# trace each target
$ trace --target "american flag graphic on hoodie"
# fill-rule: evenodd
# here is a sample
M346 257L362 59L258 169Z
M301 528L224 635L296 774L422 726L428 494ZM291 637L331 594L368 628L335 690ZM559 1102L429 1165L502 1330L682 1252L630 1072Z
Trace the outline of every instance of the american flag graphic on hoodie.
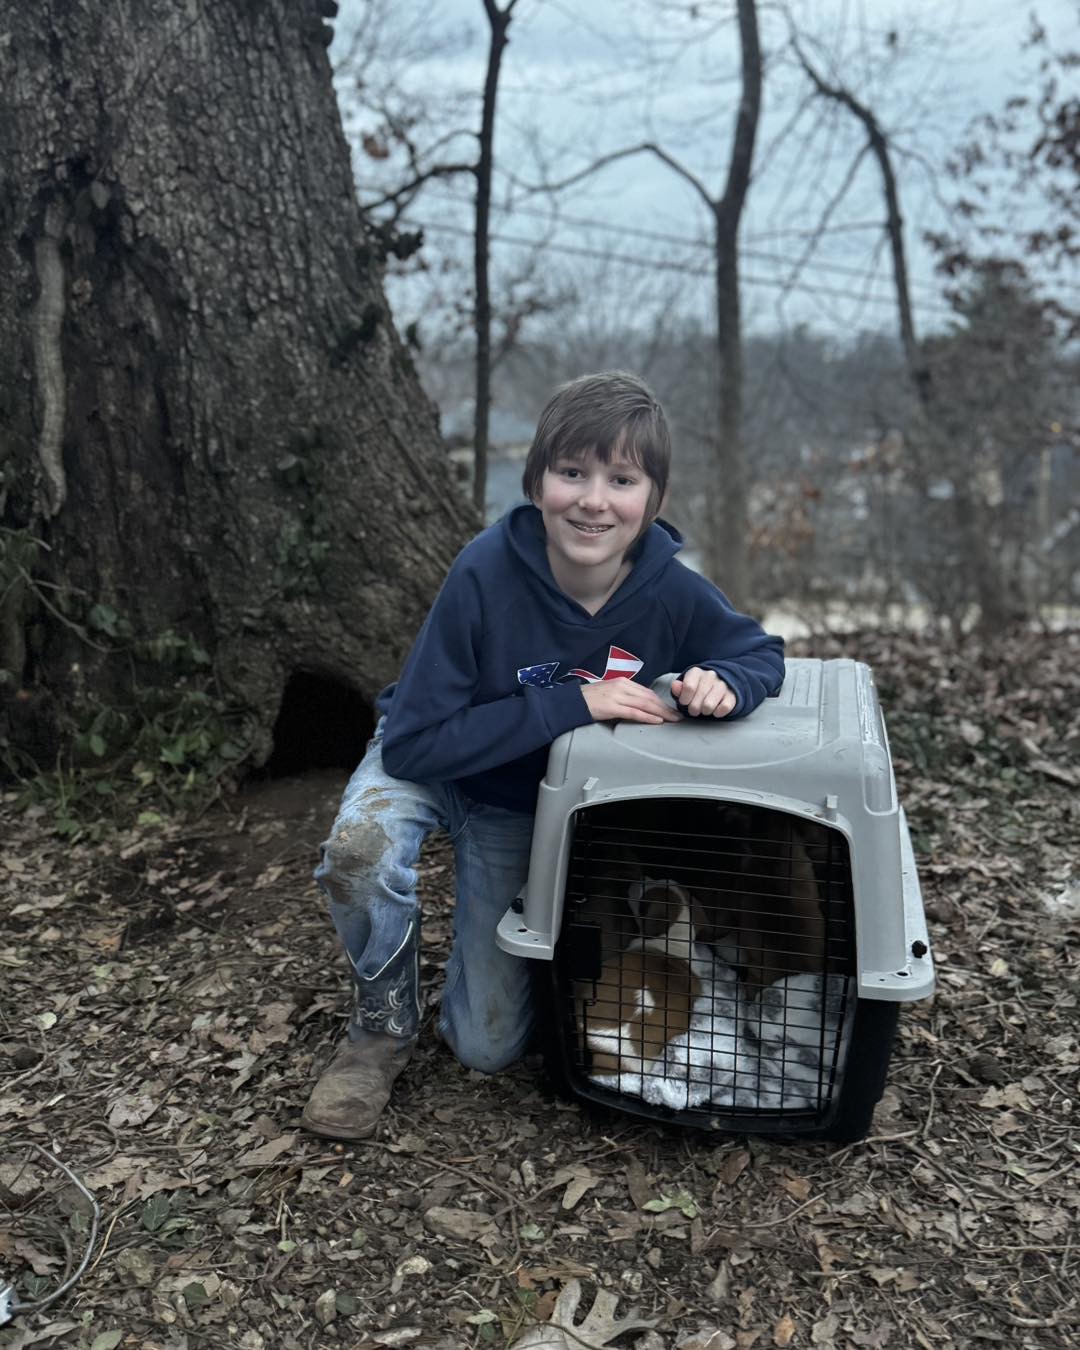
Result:
M632 678L644 665L643 661L624 649L612 645L609 649L606 666L602 676L581 668L575 668L566 675L559 677L559 683L577 677L591 684L618 678ZM555 661L542 663L518 669L516 676L520 685L545 688L555 684L555 675L560 663Z
M644 662L629 652L616 646L610 646L606 667L603 675L596 675L584 669L576 668L569 673L573 676L577 676L589 683L593 683L620 678L632 678L643 667Z

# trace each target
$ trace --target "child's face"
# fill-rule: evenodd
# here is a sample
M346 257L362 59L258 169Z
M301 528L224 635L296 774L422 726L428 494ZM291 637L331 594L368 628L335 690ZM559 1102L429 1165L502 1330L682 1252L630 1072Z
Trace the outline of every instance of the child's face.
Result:
M591 449L581 458L560 458L544 474L540 492L535 501L542 513L549 548L563 564L575 568L587 568L621 560L642 532L654 484L641 467L616 455L605 465Z

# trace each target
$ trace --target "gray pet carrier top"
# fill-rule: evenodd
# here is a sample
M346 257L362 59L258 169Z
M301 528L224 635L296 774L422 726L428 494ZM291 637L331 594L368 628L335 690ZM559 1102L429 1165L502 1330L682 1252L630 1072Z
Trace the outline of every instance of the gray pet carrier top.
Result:
M789 660L784 687L748 718L730 722L688 718L677 724L596 723L568 733L554 742L540 789L527 886L499 923L497 942L506 951L551 963L551 1010L564 1084L574 1093L642 1114L674 1116L696 1125L845 1137L861 1134L882 1088L898 1003L925 997L933 990L933 968L910 839L897 798L885 729L870 670L859 662ZM653 686L666 695L671 676Z

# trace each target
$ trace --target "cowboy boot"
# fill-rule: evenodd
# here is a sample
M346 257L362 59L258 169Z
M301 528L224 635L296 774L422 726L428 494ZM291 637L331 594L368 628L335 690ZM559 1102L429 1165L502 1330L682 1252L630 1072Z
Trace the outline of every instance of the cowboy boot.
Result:
M419 1026L419 953L415 925L410 924L406 936L389 960L369 978L363 978L353 966L354 1005L348 1040L340 1045L332 1061L320 1077L301 1116L301 1125L315 1133L339 1139L362 1139L371 1135L390 1096L393 1084L411 1057Z
M378 1119L389 1100L393 1084L410 1059L416 1040L362 1030L340 1045L332 1061L320 1077L301 1116L301 1124L312 1133L339 1139L365 1139L374 1132Z

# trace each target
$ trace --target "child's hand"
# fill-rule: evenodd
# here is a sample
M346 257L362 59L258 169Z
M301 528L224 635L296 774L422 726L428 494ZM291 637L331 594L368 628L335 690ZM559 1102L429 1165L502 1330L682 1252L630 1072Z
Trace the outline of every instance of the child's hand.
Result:
M655 724L681 721L681 716L650 689L627 678L618 678L590 684L582 688L582 692L594 721L625 720Z
M690 716L725 717L733 711L737 702L737 696L715 672L692 666L682 678L673 681L671 687L672 694Z

